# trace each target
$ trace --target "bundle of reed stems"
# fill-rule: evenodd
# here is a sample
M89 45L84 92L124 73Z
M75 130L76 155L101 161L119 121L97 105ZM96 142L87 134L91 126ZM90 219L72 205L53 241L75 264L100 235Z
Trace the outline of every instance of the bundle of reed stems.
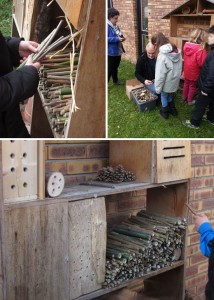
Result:
M187 223L186 219L179 218L175 218L167 216L152 214L142 210L136 216L132 216L127 220L118 225L114 226L110 234L108 234L107 245L107 253L105 282L104 282L103 287L114 287L130 279L141 277L145 274L171 265L180 258L184 240Z

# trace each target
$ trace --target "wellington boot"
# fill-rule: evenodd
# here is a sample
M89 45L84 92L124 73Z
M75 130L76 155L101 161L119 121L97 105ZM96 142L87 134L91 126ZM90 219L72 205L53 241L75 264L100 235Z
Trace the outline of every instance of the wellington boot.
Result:
M169 110L168 106L166 107L162 107L161 111L160 109L160 114L164 119L168 119L169 115Z

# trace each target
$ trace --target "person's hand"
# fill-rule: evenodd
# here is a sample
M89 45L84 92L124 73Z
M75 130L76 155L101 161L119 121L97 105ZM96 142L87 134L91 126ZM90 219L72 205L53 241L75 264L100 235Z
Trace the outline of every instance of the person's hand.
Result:
M31 41L21 41L19 45L19 54L23 59L24 61L30 54L38 52L38 43Z
M208 94L207 94L202 91L201 90L201 94L205 96L208 96Z
M119 38L120 42L124 42L126 39L127 38L121 37Z
M196 228L198 229L203 223L208 222L209 222L209 221L208 217L204 214L196 214L198 215L195 215L194 214L193 219L195 223Z
M145 85L149 85L153 84L153 81L147 80L146 79L144 83Z
M26 66L33 66L38 70L39 70L41 66L39 62L33 63L32 55L31 57L30 55L27 59Z

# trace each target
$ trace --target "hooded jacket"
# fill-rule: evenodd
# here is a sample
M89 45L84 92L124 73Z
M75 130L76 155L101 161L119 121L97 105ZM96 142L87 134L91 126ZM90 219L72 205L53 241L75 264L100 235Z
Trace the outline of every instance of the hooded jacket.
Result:
M160 94L162 91L168 93L176 92L179 86L180 79L182 68L182 60L181 53L177 53L173 52L172 53L173 49L171 44L167 44L160 47L158 56L157 58L155 76L155 88L157 93Z
M199 78L198 83L200 90L212 96L213 99L214 91L214 44L212 45L211 46L211 51L206 58L200 73L200 77Z
M186 42L183 49L184 59L184 75L186 79L194 81L197 81L199 77L201 68L202 67L207 55L207 54L206 50L200 48L202 47L198 44L187 42Z
M4 38L0 32L0 138L26 138L30 137L28 132L22 119L19 104L22 101L34 95L36 92L39 80L38 72L36 68L32 66L25 66L18 70L13 71L13 67L17 67L19 64L20 58L18 50L21 39L17 38Z

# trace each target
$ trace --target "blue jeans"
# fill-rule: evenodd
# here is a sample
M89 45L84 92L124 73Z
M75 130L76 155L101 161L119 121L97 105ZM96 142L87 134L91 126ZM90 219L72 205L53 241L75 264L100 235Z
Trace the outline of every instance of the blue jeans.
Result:
M145 85L144 83L144 87L151 92L156 95L158 95L156 92L155 88L154 83L150 85Z
M163 108L168 106L168 105L172 100L172 98L170 94L165 92L161 92L161 100L162 106Z

